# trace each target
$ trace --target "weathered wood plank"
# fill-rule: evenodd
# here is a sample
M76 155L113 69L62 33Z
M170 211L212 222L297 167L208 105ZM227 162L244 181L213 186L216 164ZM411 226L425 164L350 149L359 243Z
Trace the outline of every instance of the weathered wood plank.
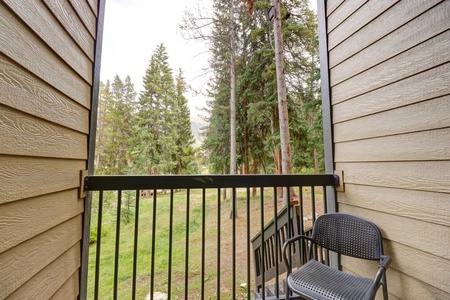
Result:
M88 108L90 104L90 94L91 88L89 84L52 51L32 32L20 21L19 21L3 3L0 3L0 32L3 32L0 36L0 44L4 46L1 52L42 79L55 87L82 105Z
M87 137L86 135L37 118L17 111L13 109L0 104L0 130L2 133L2 146L0 150L0 154L64 158L79 159L87 159Z
M86 162L82 160L47 159L41 158L0 155L0 182L3 182L0 186L0 203L5 203L18 200L70 189L78 188L80 184L79 171L86 169Z
M4 299L65 252L80 241L81 237L82 219L80 215L63 223L38 236L19 245L7 251L0 254L0 264L3 266L0 269L0 278L3 278L0 282L0 299Z
M334 66L357 53L408 22L424 12L438 3L443 1L441 0L430 0L425 2L419 1L402 1L398 2L390 9L386 11L378 17L356 32L343 42L331 50L329 54L329 65L331 69Z
M7 299L48 299L64 285L66 281L71 279L74 274L77 274L77 270L80 265L80 243L77 243L47 266L10 295Z
M382 87L392 83L422 72L450 61L450 34L449 30L421 44L359 74L331 88L331 91L333 104L346 100Z
M87 109L53 88L23 68L17 65L5 56L0 53L0 103L5 105L35 116L87 134L89 131L89 111Z
M450 62L437 67L407 78L384 87L361 95L344 102L340 102L333 106L333 122L338 123L367 115L373 114L430 99L439 97L450 94Z
M21 1L7 0L3 0L22 20L25 23L48 45L87 82L92 84L92 62L83 52L60 24L58 21L48 9L45 4L40 1L25 0Z
M447 226L450 226L450 205L449 194L440 193L417 191L369 186L357 185L346 183L345 192L339 193L338 198L339 203L341 203L357 207L374 210L431 223Z
M367 0L356 0L352 1L345 1L336 8L331 15L330 14L327 20L327 31L328 33L332 31L334 29L341 23L351 16L353 13L359 9L369 1Z
M391 268L403 273L407 274L447 293L450 293L450 288L447 283L450 275L450 261L434 255L394 242L390 241L386 241L384 244L385 251L392 259ZM347 257L342 257L342 264L354 272L359 272L362 276L367 276L370 270L375 270L370 267L371 262L363 262ZM354 268L360 263L360 267ZM376 271L376 262L374 265ZM389 276L388 278L388 286L389 284ZM431 244L426 245L431 247Z
M450 27L450 2L446 1L440 5L434 7L405 25L399 28L388 35L377 41L348 59L337 65L330 70L330 84L333 86L383 62L427 40L431 37L435 36L449 29Z
M368 1L363 7L346 19L328 35L328 49L330 50L342 42L350 36L384 12L397 2L400 0L386 0L384 1Z
M447 128L397 135L345 142L335 143L335 162L353 162L384 161L419 161L442 160L450 158L450 127Z
M336 169L345 171L344 179L346 183L374 186L426 191L446 193L450 193L450 165L450 161L437 161L433 162L389 162L343 163L336 163Z
M450 127L450 95L395 109L340 123L334 125L334 140L336 143L391 135L437 129L446 127Z
M326 12L327 16L328 16L335 11L334 10L338 8L345 0L327 0L326 3Z
M94 39L89 32L68 1L69 0L44 0L45 3L59 21L65 27L67 31L70 35L76 42L90 59L94 62Z
M0 226L2 233L0 236L0 253L5 251L57 225L82 213L84 209L84 201L78 198L78 189L74 189L63 192L40 196L39 197L6 203L0 206Z
M72 5L85 26L88 30L91 36L95 39L96 35L96 17L92 10L90 6L86 1L74 0L69 0L71 4Z
M79 283L79 271L76 271L63 285L51 298L48 299L52 300L74 300L78 299Z

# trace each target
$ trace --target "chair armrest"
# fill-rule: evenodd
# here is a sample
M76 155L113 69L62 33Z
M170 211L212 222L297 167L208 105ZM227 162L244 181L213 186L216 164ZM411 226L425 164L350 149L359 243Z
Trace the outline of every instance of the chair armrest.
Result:
M371 290L371 295L375 295L377 290L380 285L380 283L384 285L386 281L385 280L385 276L386 270L389 266L391 262L391 260L390 256L382 255L381 254L380 262L377 273L373 282Z
M379 268L381 267L385 269L386 270L389 266L391 262L391 260L390 256L385 255L381 255Z
M282 247L283 259L287 269L288 274L292 273L291 272L291 266L289 261L287 257L287 249L288 245L289 245L299 240L300 240L304 239L310 241L314 241L310 237L302 235L299 235L292 238L286 240Z

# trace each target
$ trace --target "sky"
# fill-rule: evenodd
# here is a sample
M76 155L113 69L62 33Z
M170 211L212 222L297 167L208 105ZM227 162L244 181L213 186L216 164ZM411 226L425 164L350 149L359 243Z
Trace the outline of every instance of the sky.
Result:
M192 11L198 5L211 9L212 0L107 0L106 4L101 67L101 79L104 83L108 79L112 81L116 73L123 80L129 74L137 92L142 89L142 80L151 57L157 45L164 43L169 54L169 64L176 75L180 67L184 72L186 82L196 90L204 89L208 78L202 75L202 69L207 67L208 54L205 47L201 42L184 40L179 32L178 25L181 21L186 9ZM191 113L191 118L198 121L200 112L197 108L205 107L206 98L193 92L188 92L186 96ZM316 0L311 0L314 10Z
M181 35L178 28L184 14L185 9L191 10L198 4L211 7L212 1L204 0L174 0L162 1L140 0L106 0L101 66L101 79L104 83L108 78L111 82L116 74L123 80L129 74L137 92L142 89L142 80L152 54L159 44L164 43L168 52L170 66L176 75L180 67L183 71L187 83L197 90L203 88L208 78L202 75L202 68L207 67L208 53L205 53L205 45L196 41L186 41ZM191 113L191 118L196 119L199 113L197 107L203 107L206 99L201 95L197 95L193 92L189 92L185 95L188 100Z

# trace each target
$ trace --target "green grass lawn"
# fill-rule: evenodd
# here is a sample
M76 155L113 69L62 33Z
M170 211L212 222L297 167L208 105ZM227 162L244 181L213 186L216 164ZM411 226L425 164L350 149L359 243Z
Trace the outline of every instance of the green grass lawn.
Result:
M205 259L204 286L206 299L215 299L217 292L217 264L218 208L221 207L220 228L221 237L220 256L221 298L227 299L232 297L232 224L229 201L218 202L216 189L206 190L204 221L203 216L202 190L191 190L189 210L188 265L188 299L197 299L201 292L202 272L202 222L205 222ZM172 226L170 220L170 195L158 194L156 204L154 270L154 291L168 293L169 244L170 227L172 229L172 299L185 299L185 265L187 228L186 224L187 206L187 191L174 192ZM107 192L103 211L99 287L99 299L111 299L113 294L114 280L114 263L116 236L117 202L114 192ZM141 197L139 209L137 276L137 299L144 299L150 290L152 260L153 204L153 197ZM118 278L118 299L131 299L132 283L135 203L129 209L131 217L127 224L125 204L128 194L123 193L122 218L120 225L119 267ZM239 286L245 282L250 289L254 286L253 279L247 284L246 272L248 263L253 273L253 261L247 262L246 255L247 251L246 228L247 219L246 212L247 202L244 190L238 193L238 218L236 222L236 293L239 299L246 299L246 289ZM250 231L252 237L261 230L260 207L259 196L250 200ZM88 282L88 299L94 298L94 288L96 245L95 241L90 248ZM272 219L274 214L272 195L267 193L265 203L265 223ZM94 237L96 232L98 204L98 196L94 195L91 231Z

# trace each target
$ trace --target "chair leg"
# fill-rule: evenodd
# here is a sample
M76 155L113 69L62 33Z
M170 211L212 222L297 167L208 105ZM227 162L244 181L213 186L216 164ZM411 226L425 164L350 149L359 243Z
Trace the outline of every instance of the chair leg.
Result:
M388 300L388 294L387 285L386 274L384 274L382 278L381 282L383 289L383 298L384 300Z

